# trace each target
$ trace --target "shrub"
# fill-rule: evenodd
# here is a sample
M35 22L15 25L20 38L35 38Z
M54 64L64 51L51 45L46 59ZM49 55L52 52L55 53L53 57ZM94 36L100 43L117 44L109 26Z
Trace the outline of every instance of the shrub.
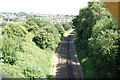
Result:
M2 52L2 53L4 60L4 62L7 63L14 64L14 62L15 62L17 58L16 55L17 51L19 51L20 50L21 52L21 44L19 44L23 41L25 41L25 39L27 32L22 26L16 23L7 23L4 28L2 32L3 36Z
M25 38L25 37L27 33L25 29L20 25L16 23L7 23L4 28L2 32L2 34L8 37L9 38L11 38L15 36L23 38Z
M48 33L45 31L44 30L40 30L40 32L36 35L34 36L33 40L36 44L38 46L43 49L48 48L54 49L55 47L55 40L53 34L49 33Z
M26 23L30 26L35 26L35 25L39 27L40 28L41 28L47 25L50 25L50 23L45 21L41 21L41 20L34 18L28 18L26 21Z
M43 77L40 73L42 72L36 69L31 67L27 67L27 68L23 70L23 74L24 74L26 78L42 78Z
M17 59L16 55L17 49L18 51L18 47L19 46L15 45L14 40L13 40L10 38L4 38L2 48L2 52L3 58L5 63L14 64Z
M46 33L51 33L53 36L55 40L55 41L57 45L60 41L60 37L61 37L58 30L57 29L54 25L50 25L48 26L44 26L43 30L44 29L46 31L48 32Z
M63 36L64 32L65 32L62 24L55 24L55 26L58 30L61 35Z
M66 29L66 31L72 28L72 27L70 23L63 23L63 27L65 31Z

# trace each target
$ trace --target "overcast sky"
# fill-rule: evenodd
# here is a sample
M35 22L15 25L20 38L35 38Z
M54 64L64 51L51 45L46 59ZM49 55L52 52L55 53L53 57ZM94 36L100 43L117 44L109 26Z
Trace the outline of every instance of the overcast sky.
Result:
M90 0L1 0L0 3L0 12L24 12L41 13L50 14L48 13L55 14L68 14L72 15L70 14L75 14L75 15L79 13L79 9L84 7L87 6L87 2Z

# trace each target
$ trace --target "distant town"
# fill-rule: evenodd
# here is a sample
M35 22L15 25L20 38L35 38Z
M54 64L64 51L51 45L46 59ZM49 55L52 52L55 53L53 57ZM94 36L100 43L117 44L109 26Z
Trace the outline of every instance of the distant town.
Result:
M67 15L55 14L57 15L49 14L37 14L31 13L21 12L17 13L5 12L0 12L0 23L7 22L14 22L23 21L30 17L34 17L43 21L48 21L55 24L57 23L66 22L71 22L71 21L74 17L74 15Z

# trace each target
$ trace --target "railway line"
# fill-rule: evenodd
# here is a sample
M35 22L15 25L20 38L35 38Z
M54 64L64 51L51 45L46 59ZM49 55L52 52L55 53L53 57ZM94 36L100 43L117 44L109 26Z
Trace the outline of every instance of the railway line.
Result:
M70 33L67 37L66 37L63 39L61 44L60 45L58 49L58 52L59 54L57 67L56 78L64 78L68 79L72 78L76 79L74 78L84 78L84 76L82 68L79 62L79 60L77 56L75 48L74 41L76 37L76 36L75 32Z

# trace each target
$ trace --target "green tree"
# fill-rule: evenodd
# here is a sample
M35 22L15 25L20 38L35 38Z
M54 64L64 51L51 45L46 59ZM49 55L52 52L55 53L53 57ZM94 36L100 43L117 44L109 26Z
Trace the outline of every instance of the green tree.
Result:
M58 30L61 35L63 35L65 31L62 24L58 23L59 24L55 24L55 26Z
M49 33L48 33L44 30L39 30L39 33L35 36L34 36L33 40L36 44L36 45L42 49L50 48L54 50L57 45L56 46L55 40L53 34Z
M58 29L53 25L46 25L48 26L44 26L43 28L46 32L47 30L47 33L52 33L55 39L56 44L59 44L61 35L59 33Z
M95 63L94 66L97 66L96 71L99 73L97 73L99 77L105 77L103 76L112 77L118 75L116 74L117 72L116 57L118 53L118 43L119 35L117 31L118 27L115 23L113 19L109 18L104 18L106 19L103 19L99 21L98 20L96 24L93 28L91 38L89 38L89 44L88 49L89 55L94 62ZM100 73L105 73L103 74Z
M66 31L72 28L72 27L70 23L63 23L63 27L65 31L66 29Z
M89 2L87 7L80 10L79 15L76 16L73 20L73 24L76 28L77 34L79 36L78 41L84 42L83 43L82 45L81 43L81 48L87 48L88 40L89 37L90 39L93 26L97 23L95 22L101 19L106 17L110 17L110 15L106 8L104 8L104 5L102 3L98 2Z
M27 33L27 32L23 27L16 23L7 23L4 27L3 31L2 32L3 35L8 37L9 38L13 38L15 36L23 38L25 38L25 37Z
M115 21L112 17L110 13L108 11L104 6L102 3L98 2L89 2L87 7L80 10L79 15L76 16L73 20L73 24L75 27L77 34L77 38L78 36L76 43L77 41L78 56L79 56L81 61L83 60L80 58L86 59L87 57L87 59L83 64L85 71L86 77L96 77L100 78L107 77L116 77L119 68L117 64L118 59L120 59L119 50L119 44L118 42L120 37L119 36L119 29ZM80 57L81 56L83 57Z

